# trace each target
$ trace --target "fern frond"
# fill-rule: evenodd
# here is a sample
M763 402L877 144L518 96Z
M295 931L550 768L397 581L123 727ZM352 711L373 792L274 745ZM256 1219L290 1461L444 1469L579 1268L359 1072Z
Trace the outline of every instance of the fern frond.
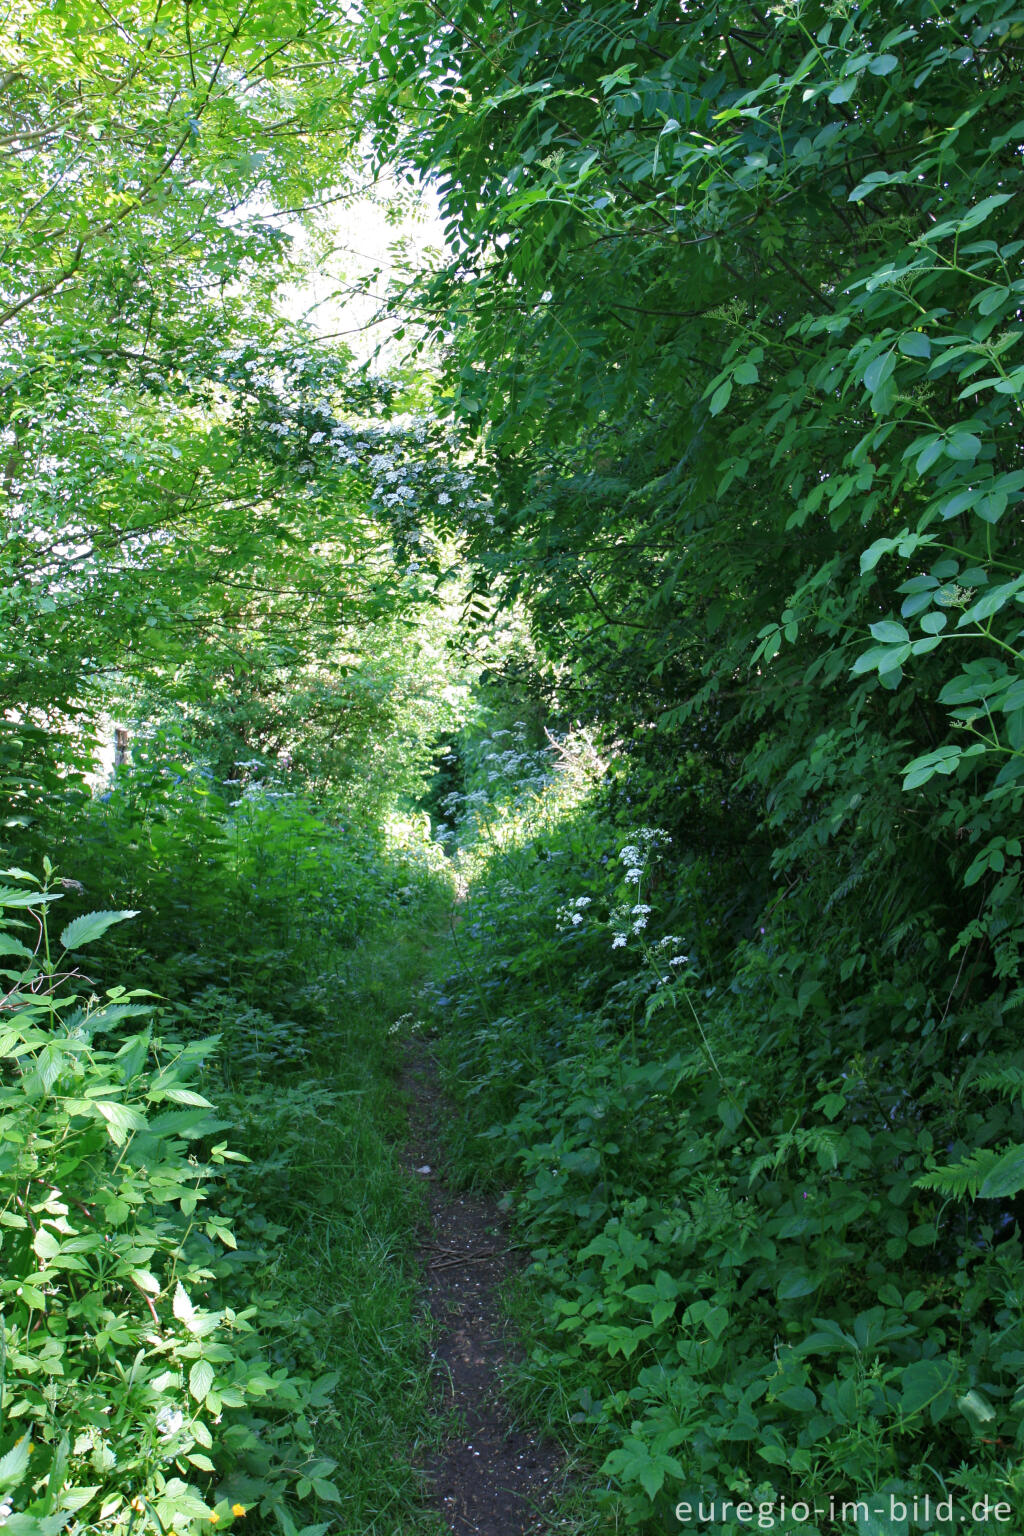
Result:
M975 1150L960 1163L933 1170L915 1180L915 1187L927 1189L955 1198L977 1198L981 1185L1002 1155L997 1149L985 1148Z
M1024 1066L1016 1065L1008 1065L979 1075L975 1081L980 1089L1000 1093L1012 1098L1024 1095Z

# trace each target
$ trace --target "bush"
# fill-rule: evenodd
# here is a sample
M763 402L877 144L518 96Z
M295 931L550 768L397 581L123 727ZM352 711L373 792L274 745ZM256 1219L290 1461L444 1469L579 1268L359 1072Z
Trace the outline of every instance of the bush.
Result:
M7 1522L14 1534L60 1529L70 1513L95 1507L106 1531L128 1530L144 1512L184 1534L213 1519L225 1529L252 1504L284 1514L303 1481L330 1498L332 1463L314 1454L308 1416L325 1405L332 1381L311 1376L287 1340L303 1323L278 1297L258 1307L238 1305L267 1263L268 1253L232 1226L231 1165L245 1160L222 1137L228 1126L196 1084L217 1044L215 1036L182 1043L145 994L116 987L98 997L77 967L77 952L131 912L86 914L68 924L55 944L48 909L61 895L49 866L42 880L12 869L1 895L9 988L3 1003L0 1139L6 1200L0 1217L8 1443L0 1467L0 1492L23 1518ZM36 925L40 941L33 949L20 936Z
M579 1437L611 1483L604 1514L640 1531L663 1531L676 1503L693 1497L790 1503L803 1497L950 1496L964 1509L986 1494L1024 1510L1016 1450L1024 1436L1024 1407L1018 1390L1024 1263L1019 1231L1024 1067L1012 1023L993 1002L952 1009L940 990L948 963L926 920L893 943L868 910L823 911L814 887L767 904L745 938L731 939L724 919L735 903L737 866L674 846L659 830L614 823L600 794L555 812L556 789L508 847L496 839L471 888L458 934L463 968L445 980L438 1007L447 1077L469 1120L459 1147L467 1174L509 1190L534 1255L529 1356L518 1377L523 1399L561 1435Z

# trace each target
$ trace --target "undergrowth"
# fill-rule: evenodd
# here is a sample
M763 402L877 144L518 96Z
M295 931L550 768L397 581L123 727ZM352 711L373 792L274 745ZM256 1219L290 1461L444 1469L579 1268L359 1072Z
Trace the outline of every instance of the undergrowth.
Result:
M464 1112L454 1145L463 1176L505 1195L534 1258L514 1303L527 1347L511 1383L523 1413L590 1460L589 1507L602 1528L659 1533L706 1513L700 1529L721 1534L749 1526L831 1534L853 1526L882 1536L982 1519L1021 1523L1024 1499L1018 1451L1024 1427L1018 1372L1024 1357L1024 1264L1018 1230L1019 1147L1024 1131L1013 998L951 1004L948 963L928 919L890 943L868 908L828 912L813 881L765 897L745 926L735 917L743 867L686 844L685 828L639 824L642 796L619 765L606 772L591 748L564 746L542 785L528 763L522 796L468 794L463 866L469 881L451 969L432 993L446 1086Z
M51 1532L192 1536L235 1528L295 1536L428 1530L417 1463L430 1436L425 1325L417 1308L411 1255L420 1202L394 1151L404 1128L394 1088L395 1045L387 1027L411 999L450 895L443 860L411 825L385 836L273 784L258 764L246 765L247 783L223 786L159 739L67 824L58 869L8 869L2 893L4 1006L0 1019L1 1339L0 1514L12 1536L50 1536Z

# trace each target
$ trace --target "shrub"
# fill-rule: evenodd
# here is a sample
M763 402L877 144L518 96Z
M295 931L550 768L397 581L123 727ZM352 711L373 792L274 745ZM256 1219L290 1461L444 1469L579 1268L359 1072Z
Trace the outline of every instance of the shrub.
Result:
M47 1536L80 1512L114 1533L148 1525L181 1533L228 1526L252 1504L294 1531L290 1510L310 1491L333 1498L332 1462L314 1452L311 1416L326 1405L332 1380L313 1377L289 1340L304 1331L301 1317L265 1290L259 1307L244 1304L268 1258L249 1223L233 1230L232 1165L243 1160L223 1138L228 1125L195 1083L217 1045L216 1036L181 1041L144 992L115 987L98 996L77 965L77 952L133 912L93 912L73 920L55 943L49 909L63 894L48 862L41 880L18 868L4 872L2 949L8 986L0 1015L0 1159L5 1442L0 1463L0 1496L14 1511L7 1523L14 1536Z

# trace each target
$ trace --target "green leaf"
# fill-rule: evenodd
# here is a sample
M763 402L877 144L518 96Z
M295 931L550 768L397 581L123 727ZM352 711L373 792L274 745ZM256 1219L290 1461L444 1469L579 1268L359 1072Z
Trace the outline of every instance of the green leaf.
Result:
M979 1198L990 1199L1008 1198L1019 1193L1024 1187L1024 1145L1017 1145L1008 1149L990 1169L978 1188Z
M905 769L903 786L904 790L915 788L927 782L936 774L949 775L955 771L963 754L960 747L953 745L945 745L913 760Z
M34 891L28 892L6 887L0 887L0 908L24 908L29 909L47 905L63 898L62 893Z
M1011 200L1012 194L1005 193L990 195L974 206L959 222L957 229L962 233L976 227L986 220L991 213Z
M176 1087L172 1087L164 1089L155 1089L146 1096L154 1101L168 1100L190 1106L206 1108L214 1108L213 1104L202 1095L192 1090Z
M806 1271L799 1269L789 1269L781 1275L777 1288L777 1294L780 1300L796 1299L810 1294L819 1288L820 1282Z
M975 1423L981 1425L991 1422L995 1417L995 1411L984 1395L975 1389L971 1389L965 1394L957 1399L957 1405L963 1413Z
M0 933L0 955L11 955L30 960L36 959L34 952L20 940L6 933Z
M916 473L921 476L937 461L942 454L945 447L945 441L941 436L935 435L927 441L919 454L915 465Z
M982 200L959 219L944 221L933 226L921 236L922 242L936 240L963 233L978 226L988 218L991 213L1011 199L1012 194L994 194Z
M196 1332L197 1318L195 1309L182 1284L178 1282L175 1289L172 1305L173 1315L191 1332Z
M31 1443L29 1433L25 1432L17 1440L14 1445L4 1456L0 1457L0 1493L17 1487L23 1480L28 1469Z
M972 461L976 459L981 450L981 440L973 433L963 430L957 430L945 441L945 452L948 457L958 461Z
M69 950L81 947L99 938L112 926L140 914L135 910L124 910L122 911L100 911L84 914L67 925L61 932L60 941L63 947Z
M703 1318L703 1325L712 1338L716 1340L720 1338L728 1324L728 1312L726 1308L721 1306L712 1306Z
M952 1384L955 1376L955 1368L946 1360L919 1360L907 1366L902 1373L901 1384L900 1411L906 1417L913 1416L934 1404Z
M192 1396L198 1401L203 1402L213 1386L214 1378L213 1368L207 1360L199 1359L194 1362L189 1373L189 1390Z
M852 96L856 88L856 75L835 86L828 96L829 104L840 105L848 101Z
M898 644L906 643L910 637L904 626L893 621L887 621L872 623L869 627L872 637L883 645Z
M34 1237L32 1246L37 1256L45 1262L57 1256L60 1251L60 1244L50 1231L44 1227L40 1227Z
M733 382L731 377L722 383L711 396L709 408L711 416L717 416L728 404L733 388Z
M652 1461L641 1465L638 1472L638 1480L649 1498L654 1499L664 1484L665 1476L665 1469L660 1465Z
M111 1139L118 1145L123 1145L129 1133L145 1129L147 1122L144 1115L135 1108L114 1101L90 1100L91 1106L106 1122Z
M863 381L865 389L872 395L876 394L881 386L890 378L895 369L895 355L891 349L869 362L864 372Z
M757 1454L771 1465L788 1466L790 1462L790 1453L782 1447L768 1444L759 1448Z
M980 493L972 488L958 493L941 504L940 510L943 518L947 520L962 513L970 507L979 498Z
M1024 576L1012 581L993 587L959 617L957 627L962 628L972 623L982 623L1011 603L1024 588Z
M893 653L890 647L882 645L872 647L858 656L853 663L850 670L853 675L857 676L869 671L876 670L881 666L885 666L888 659Z
M931 356L932 346L928 336L918 331L907 331L900 337L897 345L899 350L904 356L927 359Z

